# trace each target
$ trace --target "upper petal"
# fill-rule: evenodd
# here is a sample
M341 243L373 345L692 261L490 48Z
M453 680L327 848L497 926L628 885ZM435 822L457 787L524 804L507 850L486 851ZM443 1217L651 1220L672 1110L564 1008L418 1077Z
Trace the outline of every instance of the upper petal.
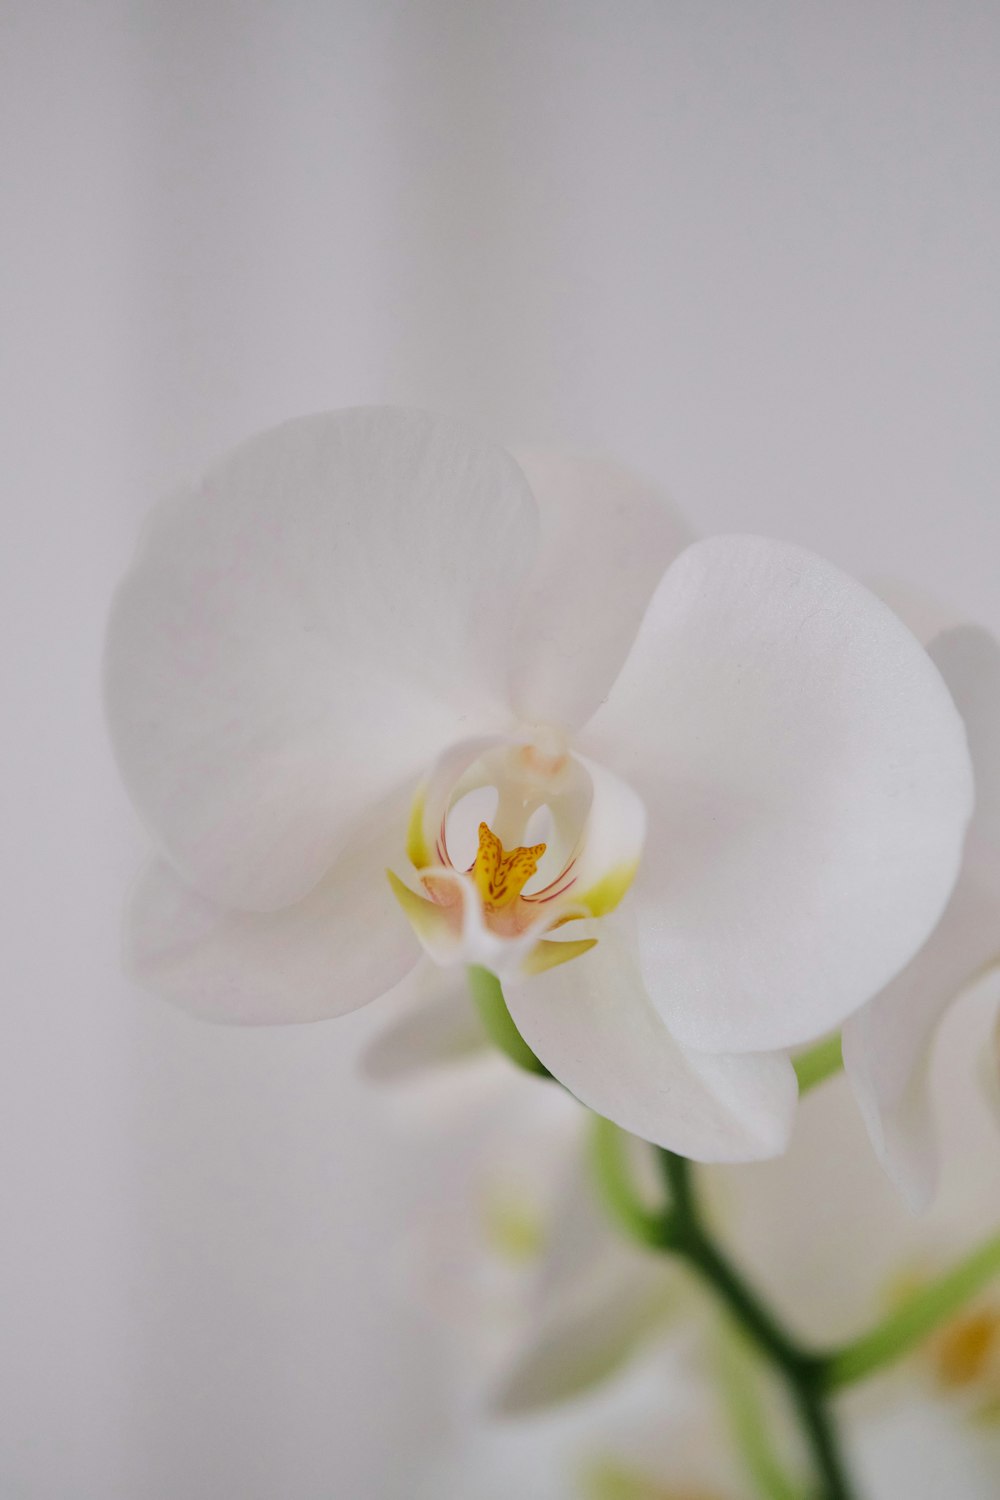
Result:
M409 787L356 824L347 845L326 875L302 900L277 911L261 913L227 909L189 888L163 859L154 860L139 881L127 912L125 938L127 967L140 984L185 1009L206 1019L244 1024L273 1024L314 1021L348 1013L393 988L419 960L420 946L394 901L384 870L402 843Z
M299 419L252 439L156 514L114 604L106 650L106 697L113 740L129 792L170 858L201 892L235 907L273 909L302 897L331 865L357 812L418 771L447 743L505 715L511 617L534 545L537 510L522 474L507 453L471 439L450 423L413 412L362 409Z
M832 566L796 547L751 537L723 537L695 544L668 570L608 701L588 727L586 746L625 775L643 798L649 817L646 853L636 883L642 970L655 1004L679 1039L706 1050L759 1050L796 1045L836 1026L899 970L936 923L954 884L972 800L972 777L963 726L939 673L924 650L884 604Z
M583 932L598 939L596 947L579 958L528 979L508 978L504 991L512 1017L527 1044L556 1077L586 1105L643 1139L704 1162L757 1160L780 1153L786 1145L797 1098L795 1074L787 1057L774 1055L726 1056L692 1053L679 1046L652 1005L619 920L607 918L571 926L574 937Z
M512 696L521 718L575 727L584 722L603 699L627 655L648 602L666 567L692 539L688 528L651 483L605 460L539 452L518 452L517 457L538 503L541 523L540 544L516 630Z
M976 807L967 840L962 872L944 916L920 952L882 992L845 1023L843 1041L845 1065L878 1156L912 1206L921 1208L934 1192L936 1153L927 1078L930 1050L939 1020L957 995L989 965L1000 963L1000 647L986 632L963 626L940 635L928 648L949 687L966 726L976 781Z

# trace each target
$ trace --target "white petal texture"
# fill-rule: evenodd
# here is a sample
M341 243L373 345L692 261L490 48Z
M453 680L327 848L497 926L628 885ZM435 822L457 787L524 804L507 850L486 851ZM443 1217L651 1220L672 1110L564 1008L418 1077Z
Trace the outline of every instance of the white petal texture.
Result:
M514 704L522 719L576 728L589 717L606 695L628 653L646 607L666 567L693 539L686 525L650 483L607 461L545 452L515 452L539 505L541 525L539 552L526 593L515 646L512 691Z
M571 925L572 936L599 936L596 947L577 959L526 980L507 980L505 991L508 1007L521 1035L544 1064L582 1102L630 1132L696 1160L755 1160L778 1154L786 1147L797 1097L795 1074L787 1057L778 1055L714 1056L685 1050L674 1040L652 1004L637 967L624 920L608 919Z
M302 898L330 868L357 814L424 769L449 742L506 721L507 662L520 585L534 552L538 512L520 470L504 451L467 438L452 424L415 413L363 409L299 419L247 442L193 488L159 509L116 600L106 648L106 697L114 744L131 797L172 862L204 894L234 906L268 911Z
M141 984L187 1010L210 1020L257 1024L316 1021L352 1011L394 987L420 959L420 948L410 926L402 920L384 871L401 848L409 799L409 788L356 823L348 843L325 877L301 900L277 912L238 911L218 905L183 883L167 863L159 858L148 867L134 891L126 922L126 966Z
M944 916L922 950L895 980L843 1027L844 1063L879 1157L914 1209L925 1205L934 1190L937 1162L927 1074L936 1026L955 997L989 967L1000 964L1000 646L984 631L962 626L938 636L929 649L951 691L966 726L976 779L976 807L966 844L962 872Z
M938 672L916 640L878 599L832 566L794 546L748 537L724 537L694 544L671 566L654 597L622 672L580 744L627 779L647 805L648 847L634 890L642 971L653 1003L676 1036L689 1046L710 1051L759 1051L797 1045L839 1024L894 975L913 954L941 914L956 878L973 791L963 726Z

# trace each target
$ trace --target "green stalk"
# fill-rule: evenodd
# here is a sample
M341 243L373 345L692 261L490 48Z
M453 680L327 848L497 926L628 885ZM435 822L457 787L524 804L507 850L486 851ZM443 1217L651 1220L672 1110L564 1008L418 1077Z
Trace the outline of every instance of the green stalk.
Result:
M788 1477L771 1444L753 1371L749 1367L749 1351L745 1337L735 1324L728 1322L718 1343L716 1363L720 1389L730 1428L752 1483L762 1500L806 1500L803 1488Z
M826 1362L826 1387L832 1390L851 1384L896 1360L962 1307L1000 1273L1000 1234L996 1234L939 1279L915 1294L903 1305L872 1330L828 1358Z
M478 966L470 966L467 970L467 978L474 1004L489 1038L498 1049L523 1070L545 1077L552 1076L523 1040L508 1011L499 980L490 971Z
M843 1061L841 1035L837 1033L820 1041L793 1059L793 1066L797 1076L801 1096L843 1069Z
M784 1381L812 1455L816 1472L822 1483L821 1500L851 1500L852 1493L841 1456L837 1436L826 1405L824 1389L825 1364L820 1358L800 1348L716 1245L701 1218L693 1188L690 1161L663 1149L659 1153L671 1195L668 1213L672 1230L666 1243L706 1281L742 1329L772 1363Z
M663 1214L649 1212L634 1193L626 1163L626 1133L602 1116L592 1114L590 1121L589 1158L595 1184L611 1219L631 1238L653 1247L661 1247L664 1243L665 1228Z

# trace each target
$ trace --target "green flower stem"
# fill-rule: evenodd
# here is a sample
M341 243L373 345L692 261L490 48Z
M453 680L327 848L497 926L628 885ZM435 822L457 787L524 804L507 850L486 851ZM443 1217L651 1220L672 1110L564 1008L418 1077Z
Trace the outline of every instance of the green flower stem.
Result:
M1000 1233L980 1246L949 1272L908 1299L906 1303L868 1333L829 1357L825 1363L827 1389L833 1390L851 1384L896 1360L962 1307L1000 1273Z
M663 1214L651 1212L640 1202L633 1189L626 1162L627 1136L613 1122L593 1113L590 1120L589 1158L594 1180L609 1216L631 1238L653 1247L663 1247L665 1226Z
M793 1064L798 1081L801 1096L844 1068L840 1033L837 1033L820 1041L793 1059Z
M745 1337L734 1323L725 1326L717 1347L715 1365L719 1379L719 1387L731 1431L752 1483L761 1500L808 1500L801 1483L795 1483L788 1477L771 1444L753 1369L749 1365L749 1351Z
M822 1487L820 1500L850 1500L851 1494L835 1430L826 1405L824 1387L825 1364L822 1359L800 1348L715 1244L701 1218L693 1188L690 1161L662 1149L659 1153L672 1199L665 1213L671 1229L665 1243L708 1283L736 1321L772 1363L783 1379L807 1440Z
M791 1338L753 1293L711 1239L700 1218L693 1196L690 1161L663 1149L658 1152L672 1197L667 1213L671 1224L666 1242L709 1282L736 1320L774 1363L787 1369L812 1366L813 1360L798 1350Z
M482 967L470 966L467 970L467 979L474 1004L486 1032L492 1043L520 1068L543 1077L552 1077L549 1071L534 1054L520 1035L508 1011L500 983L494 974Z

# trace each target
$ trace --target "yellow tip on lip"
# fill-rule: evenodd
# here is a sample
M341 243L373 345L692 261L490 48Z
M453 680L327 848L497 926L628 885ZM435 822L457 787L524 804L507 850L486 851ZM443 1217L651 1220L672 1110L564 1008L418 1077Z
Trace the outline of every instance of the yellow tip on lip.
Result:
M420 934L429 934L439 929L446 919L442 908L430 899L420 895L408 886L390 869L386 869L386 874L392 890L400 906L416 932Z
M638 870L638 861L622 864L611 869L586 892L575 896L576 901L587 908L592 916L600 918L616 908L630 887Z
M582 955L597 945L597 939L591 938L566 941L555 941L543 939L533 948L522 964L522 973L527 976L539 974Z
M406 840L406 849L407 855L416 869L423 869L431 863L430 851L426 841L424 830L425 798L424 788L422 786L417 792L412 802Z

